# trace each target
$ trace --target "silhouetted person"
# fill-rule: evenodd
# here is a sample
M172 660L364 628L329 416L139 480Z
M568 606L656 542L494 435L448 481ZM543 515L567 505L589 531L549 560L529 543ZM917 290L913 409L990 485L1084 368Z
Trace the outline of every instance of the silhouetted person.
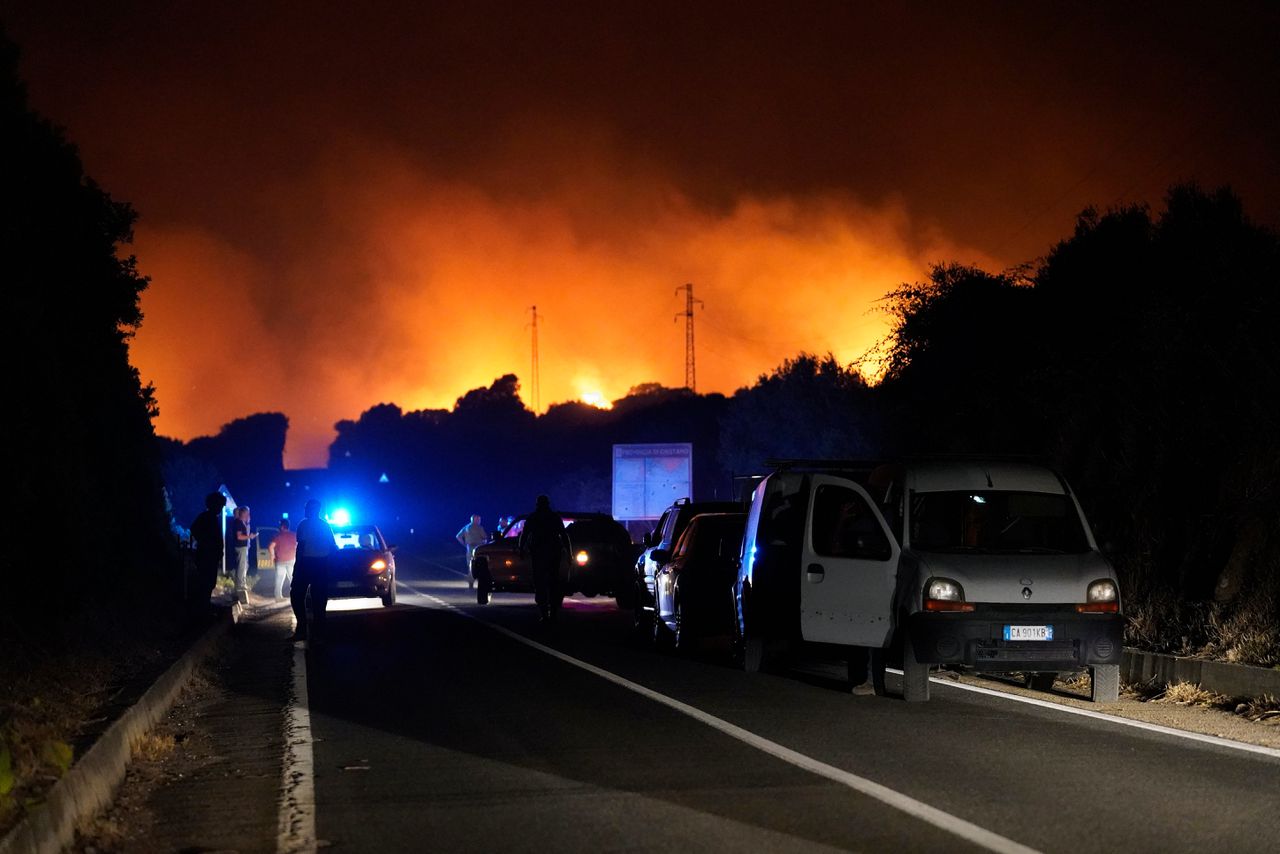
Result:
M247 586L248 558L251 539L249 524L249 507L241 505L236 508L227 528L227 537L228 571L232 574L235 584L235 597L242 603L247 602Z
M481 523L481 515L473 514L470 518L469 523L459 530L455 537L459 543L464 546L469 588L475 586L475 579L472 573L472 562L475 550L479 546L488 541L488 535Z
M191 524L191 535L195 543L194 554L195 576L189 593L193 612L208 602L216 585L225 549L222 516L225 506L225 497L219 492L208 493L205 499L205 508Z
M535 601L539 610L539 620L550 625L556 622L563 597L560 574L561 556L571 548L561 517L551 509L548 495L538 495L535 508L525 521L519 544L521 554L529 554L535 590Z
M296 620L296 627L292 640L305 640L308 636L306 605L309 592L315 630L322 633L327 599L328 569L329 557L335 549L334 536L330 525L322 516L322 507L319 501L313 499L306 502L303 520L299 523L297 531L297 555L290 597L292 607Z

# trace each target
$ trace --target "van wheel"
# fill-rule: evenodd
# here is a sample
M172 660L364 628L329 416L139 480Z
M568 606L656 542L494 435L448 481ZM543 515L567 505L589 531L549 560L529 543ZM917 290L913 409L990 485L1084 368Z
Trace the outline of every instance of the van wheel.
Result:
M1025 675L1025 686L1032 690L1046 692L1051 691L1056 681L1057 676L1057 672L1032 672Z
M928 663L918 661L910 636L906 635L904 639L903 648L903 699L908 702L927 702L930 698L930 686L929 679L930 667Z
M1099 703L1117 702L1119 693L1119 665L1096 665L1090 668L1091 682L1091 701Z

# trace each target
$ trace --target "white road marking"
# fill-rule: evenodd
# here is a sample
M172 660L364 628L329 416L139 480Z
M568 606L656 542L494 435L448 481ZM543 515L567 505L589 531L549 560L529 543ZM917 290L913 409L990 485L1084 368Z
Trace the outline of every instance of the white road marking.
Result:
M435 596L414 590L426 599L447 610L480 623L507 637L679 712L746 744L804 770L843 785L985 849L1003 854L1038 854L1035 850L889 788L776 743L697 708L537 642L517 633L462 610Z
M1231 740L1222 737L1187 731L1053 702L935 677L931 677L931 681L943 686L972 692L1067 713L1106 721L1112 723L1222 747L1280 759L1280 749ZM887 668L890 672L901 673L897 669Z
M278 817L277 854L309 854L317 849L315 819L316 805L315 800L313 744L307 692L305 650L302 644L296 644L293 651L291 691L284 724L285 747Z

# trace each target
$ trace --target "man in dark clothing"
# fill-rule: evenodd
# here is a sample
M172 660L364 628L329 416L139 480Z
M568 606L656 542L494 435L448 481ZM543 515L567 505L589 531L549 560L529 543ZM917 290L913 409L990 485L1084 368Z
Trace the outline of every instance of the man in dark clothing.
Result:
M322 504L314 499L305 502L304 519L299 523L296 533L297 545L296 560L290 598L296 621L296 628L291 640L305 640L308 636L308 625L306 607L309 593L313 626L318 634L322 632L327 600L329 558L336 546L332 529L322 514Z
M195 542L194 557L196 572L190 590L190 597L193 610L208 602L216 583L224 552L223 514L225 507L225 498L219 491L206 495L205 508L190 525L191 535Z
M535 510L526 519L519 543L520 551L530 557L535 590L535 601L539 609L540 621L547 623L555 623L563 598L560 574L561 556L571 548L562 519L551 509L548 495L538 495Z

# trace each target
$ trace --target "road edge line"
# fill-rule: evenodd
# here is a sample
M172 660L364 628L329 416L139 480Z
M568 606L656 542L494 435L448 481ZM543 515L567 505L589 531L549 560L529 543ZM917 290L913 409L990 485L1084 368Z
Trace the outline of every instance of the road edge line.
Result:
M702 710L584 661L575 658L461 609L433 595L414 591L443 609L472 620L516 641L672 709L754 748L801 769L840 784L971 843L1000 854L1040 854L1037 850L1012 840L885 786L788 748Z
M308 854L317 850L315 819L316 805L315 799L313 737L310 720L304 643L296 643L292 651L290 695L284 722L284 749L277 828L277 854Z
M1092 710L1021 695L1008 693L986 687L967 684L932 676L930 681L943 686L978 693L1049 709L1082 716L1174 737L1197 741L1219 747L1262 755L1280 760L1280 749L1273 748L1202 733L1170 727ZM901 672L889 667L890 672Z

